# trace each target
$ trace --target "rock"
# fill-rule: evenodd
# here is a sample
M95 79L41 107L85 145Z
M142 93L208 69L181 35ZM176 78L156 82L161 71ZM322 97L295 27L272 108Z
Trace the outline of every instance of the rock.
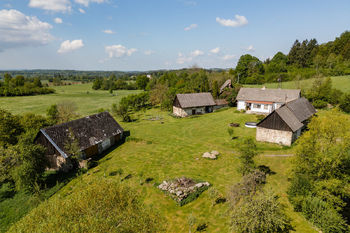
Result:
M184 193L181 191L177 191L176 194L178 196L180 196Z
M199 188L203 186L203 183L198 183L194 186L198 188Z
M204 182L205 187L206 186L210 186L210 183L208 182Z
M216 155L214 155L208 152L205 152L202 156L203 158L216 159Z
M220 153L217 151L214 150L210 153L213 155L218 156Z

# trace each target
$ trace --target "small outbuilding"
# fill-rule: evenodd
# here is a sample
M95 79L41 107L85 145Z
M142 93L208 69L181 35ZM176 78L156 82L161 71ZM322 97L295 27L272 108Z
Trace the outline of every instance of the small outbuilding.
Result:
M208 93L199 93L181 94L177 94L174 100L173 105L173 114L177 116L184 117L192 115L208 113L213 112L214 108L215 105L216 107L216 103L211 93L207 92Z
M257 124L256 136L256 140L266 142L277 143L283 145L289 146L301 135L302 131L306 128L308 121L316 112L315 108L312 105L307 99L303 98L299 98L283 105L279 108L275 110L271 113L265 118Z
M56 170L62 170L67 171L73 167L70 160L71 153L69 150L70 144L74 143L84 159L100 154L122 139L124 130L114 119L108 112L102 112L65 123L41 129L35 139L35 143L42 145L46 148L46 155L49 161L49 169Z
M226 80L224 84L220 87L220 94L223 93L226 88L231 89L232 87L232 83L231 79L227 79L229 80Z
M236 98L237 102L237 110L243 110L247 111L247 113L268 114L282 106L282 105L294 100L301 98L301 91L298 89L269 89L264 87L262 88L241 88Z

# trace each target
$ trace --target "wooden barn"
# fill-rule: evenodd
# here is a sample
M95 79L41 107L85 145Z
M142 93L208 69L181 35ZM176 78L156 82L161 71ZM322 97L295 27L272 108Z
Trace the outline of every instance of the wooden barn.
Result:
M67 171L73 167L69 159L70 155L69 150L69 144L74 140L78 145L80 151L84 159L86 159L101 153L113 145L118 141L122 139L124 130L107 111L89 116L61 124L45 128L40 130L35 139L35 143L43 145L47 149L46 152L47 157L50 163L49 169Z
M304 98L300 98L293 101L287 103L281 107L275 110L265 118L257 124L256 136L256 140L259 141L269 142L289 146L300 136L302 132L306 127L309 119L312 115L316 113L315 109L309 101Z
M191 93L189 94L177 94L174 100L173 105L173 114L177 116L184 117L191 115L201 114L213 112L214 108L215 105L216 107L216 103L211 93Z
M232 86L232 82L231 79L227 79L229 80L226 80L224 84L220 87L220 94L222 94L226 88L230 89L234 86Z
M282 106L284 104L297 99L301 97L301 91L298 89L269 89L264 87L262 88L241 88L236 98L237 102L237 110L245 110L249 113L268 114Z

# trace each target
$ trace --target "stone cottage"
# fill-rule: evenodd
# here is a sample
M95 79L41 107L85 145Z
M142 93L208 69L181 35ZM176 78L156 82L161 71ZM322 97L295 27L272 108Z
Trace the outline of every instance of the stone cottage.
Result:
M316 110L309 101L304 98L300 98L293 101L289 102L285 104L281 107L275 110L271 113L265 118L257 124L256 136L256 140L259 141L269 142L289 146L301 135L302 131L306 128L309 118L315 114Z
M215 105L216 107L216 103L212 95L208 92L209 93L199 93L181 94L177 94L174 100L173 105L173 114L177 116L184 117L192 115L208 113L213 112L214 108Z

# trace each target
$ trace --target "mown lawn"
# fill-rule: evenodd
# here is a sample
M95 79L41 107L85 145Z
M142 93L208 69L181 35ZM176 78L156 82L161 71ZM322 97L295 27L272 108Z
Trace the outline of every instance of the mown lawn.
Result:
M188 232L188 217L191 213L197 220L196 226L201 223L208 223L207 232L228 232L229 228L227 212L227 204L220 204L213 206L206 190L198 199L184 206L180 207L169 197L155 187L153 183L159 183L166 179L184 176L209 182L225 196L231 186L239 181L241 176L237 171L238 162L237 144L242 137L255 135L255 129L244 128L244 121L256 121L256 116L233 112L234 108L221 111L196 117L181 119L171 117L168 113L153 109L139 114L137 121L130 123L121 123L125 130L130 131L129 140L108 154L99 161L99 165L80 177L73 180L56 194L63 198L68 194L74 195L75 192L79 192L79 184L83 179L89 182L92 177L99 177L106 176L112 179L121 179L129 174L133 177L122 182L138 191L142 197L145 204L150 205L167 219L167 232ZM266 186L281 196L282 202L286 204L288 214L293 220L292 224L297 232L315 232L311 225L299 214L294 212L288 202L286 191L288 184L288 172L291 167L290 162L292 157L267 157L261 154L292 154L295 148L286 148L273 144L257 143L260 154L256 160L258 164L263 164L270 167L276 174L270 176ZM217 160L209 160L201 158L202 153L217 149L221 154ZM238 128L234 128L234 134L239 139L231 140L227 132L229 122L237 122L242 125ZM119 169L124 170L122 175L111 176L108 174ZM147 177L155 180L148 184L144 182ZM154 117L160 117L160 120L149 120Z
M53 104L57 104L64 101L71 101L75 102L78 108L78 113L84 116L98 112L98 109L110 109L113 103L118 103L122 97L141 92L138 90L123 90L113 91L113 95L108 92L110 91L102 90L93 90L91 83L86 84L81 84L62 86L53 86L57 93L45 95L30 96L8 97L0 97L0 107L10 111L11 113L18 114L27 112L31 112L37 114L45 114L48 107Z
M337 76L335 77L331 77L332 81L333 88L339 89L340 90L344 92L350 92L350 76ZM305 89L310 88L314 80L315 79L307 79L305 80L300 80L299 82L295 81L291 81L285 82L282 83L282 88L287 89L294 89L298 88ZM268 88L278 88L278 83L265 83L267 84L259 85L245 85L243 86L250 87L260 87L265 86Z

